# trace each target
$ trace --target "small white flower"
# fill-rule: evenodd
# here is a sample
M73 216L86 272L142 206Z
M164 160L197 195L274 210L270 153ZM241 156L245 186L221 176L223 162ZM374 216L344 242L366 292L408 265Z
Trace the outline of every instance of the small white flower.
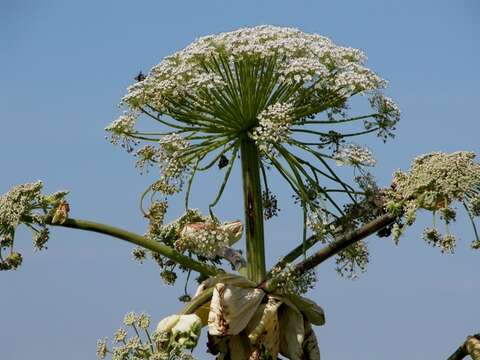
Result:
M123 147L129 152L133 150L132 144L134 145L138 143L129 137L129 135L133 134L137 131L134 129L136 121L136 116L131 113L125 113L108 125L104 130L110 133L110 142L114 145L120 144Z
M276 103L269 106L258 115L258 126L255 127L250 136L256 143L261 151L267 152L271 152L273 144L286 142L291 134L290 127L293 121L291 113L293 109L293 105L289 103Z
M133 312L128 312L124 317L123 321L124 325L128 326L132 326L137 320L137 315Z
M348 144L340 147L337 152L335 156L336 161L338 165L365 166L375 166L376 162L371 151L356 144Z

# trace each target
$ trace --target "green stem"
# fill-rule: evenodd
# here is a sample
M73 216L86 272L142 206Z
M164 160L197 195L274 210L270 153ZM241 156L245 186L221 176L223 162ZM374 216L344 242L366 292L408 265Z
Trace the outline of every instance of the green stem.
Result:
M387 226L395 221L396 217L389 214L384 214L371 221L360 228L349 232L337 238L300 263L296 264L294 270L296 274L303 274L312 269L349 246L369 236ZM268 291L273 291L276 285L274 280L270 279L263 282L262 288ZM292 260L304 251L300 246L286 256ZM306 246L308 246L313 242L308 239ZM280 265L284 265L281 261ZM296 252L296 254L291 253Z
M117 227L86 220L68 218L63 224L51 224L51 218L46 218L45 222L50 225L77 229L100 233L124 240L160 254L189 269L191 269L207 276L215 276L219 271L215 268L190 258L162 243ZM33 219L25 217L23 221L27 223L31 223Z
M247 273L249 279L258 283L262 281L266 273L265 260L263 216L260 176L260 159L258 151L254 142L247 138L242 139L240 148L241 154L243 185L246 232L247 264Z

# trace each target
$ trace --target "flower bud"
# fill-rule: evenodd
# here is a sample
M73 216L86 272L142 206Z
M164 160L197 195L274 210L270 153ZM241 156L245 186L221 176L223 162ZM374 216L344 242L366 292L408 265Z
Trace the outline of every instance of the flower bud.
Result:
M190 349L194 348L198 341L202 325L201 319L196 314L180 315L175 314L167 317L160 321L156 329L156 333L165 333L170 335L172 341L182 347Z
M5 263L9 266L14 269L18 268L21 264L23 259L21 254L17 252L13 252L7 256L5 260Z
M227 235L228 237L229 245L233 245L235 243L242 237L243 229L243 225L240 220L234 220L236 221L227 222L222 225L221 228Z
M162 332L166 333L171 332L172 329L174 325L178 322L180 315L175 314L167 317L161 320L157 326L156 331L158 332Z
M202 325L201 319L195 314L190 314L188 315L180 315L178 321L175 325L172 330L173 340L179 344L179 345L188 349L192 349L196 346L201 331Z
M55 211L52 220L52 224L62 224L67 220L69 211L70 211L69 205L66 201L62 201L58 206Z

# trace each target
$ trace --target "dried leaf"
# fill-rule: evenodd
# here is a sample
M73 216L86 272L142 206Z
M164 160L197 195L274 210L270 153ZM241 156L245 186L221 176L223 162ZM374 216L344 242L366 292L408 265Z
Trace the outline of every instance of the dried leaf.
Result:
M208 326L209 334L218 336L233 335L237 335L246 327L262 300L265 294L263 290L251 288L245 289L228 284L218 283L215 286L210 306L210 311L208 319Z
M298 360L302 359L303 350L302 346L305 338L304 321L303 315L297 310L291 306L283 305L279 310L280 336L280 353L291 360Z
M290 294L285 296L303 313L303 314L310 323L316 325L325 325L325 315L323 310L321 307L311 300L297 295Z
M233 360L244 360L249 358L253 350L245 334L242 332L241 334L230 337L228 345L229 349L230 359Z
M259 345L263 345L272 357L276 359L279 351L280 327L277 312L281 304L281 302L274 298L269 297L267 304L261 304L247 326L246 331L251 344L257 347Z
M309 322L306 321L304 325L305 327L305 338L303 344L303 352L304 354L302 360L320 360L320 354L318 342L314 332Z
M196 296L207 289L214 286L218 283L222 283L231 285L242 288L256 288L256 283L249 280L243 276L232 274L222 274L214 277L209 278L201 283L196 292L195 295Z
M195 314L200 318L202 322L202 326L206 326L208 323L208 318L210 310L210 301L207 302L203 304L195 310Z

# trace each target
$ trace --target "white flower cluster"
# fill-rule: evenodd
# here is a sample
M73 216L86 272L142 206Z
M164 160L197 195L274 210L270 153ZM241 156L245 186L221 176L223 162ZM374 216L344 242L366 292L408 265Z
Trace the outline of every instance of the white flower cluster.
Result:
M136 116L131 113L125 113L115 120L106 127L105 130L110 133L110 142L114 145L120 144L123 147L128 151L130 151L133 149L130 143L133 140L128 136L136 132L135 128L136 120Z
M357 63L351 63L340 69L339 73L334 76L332 90L336 91L337 94L342 96L347 97L351 94L356 93L362 93L369 90L380 89L386 87L387 82L372 71Z
M338 150L335 155L335 159L338 165L364 166L376 166L376 161L373 156L372 152L368 149L356 144L350 143L351 144L342 145Z
M291 113L293 109L293 105L289 103L276 103L269 106L257 116L258 124L253 130L250 136L256 143L259 149L264 152L271 152L274 144L286 142L290 134L290 125L292 124L293 120Z
M151 145L146 145L136 151L135 156L138 158L134 166L139 169L141 173L148 172L150 166L153 166L157 161L157 148Z
M42 202L42 198L41 191L43 187L43 183L40 181L33 183L28 183L16 186L8 192L0 197L0 234L14 231L21 222L22 216L28 215L34 206Z
M330 232L334 232L335 228L334 224L328 225L329 221L325 213L318 210L316 211L309 211L307 214L306 224L308 228L312 231L315 236L319 241L326 242L326 235Z
M162 176L169 178L176 178L182 175L187 166L181 157L184 151L190 147L189 143L177 134L171 134L165 136L160 139L159 144L158 158L162 172Z
M286 264L286 266L282 268L277 266L272 268L271 273L272 279L276 285L277 291L284 295L291 294L299 295L300 294L305 294L308 290L313 289L316 282L316 275L314 270L308 271L302 274L296 274L295 267L291 264Z
M429 244L435 247L439 247L443 253L453 253L455 249L456 243L456 237L451 234L442 235L436 228L426 228L423 232L422 236L425 241Z
M196 254L206 258L211 259L219 255L220 250L229 246L230 233L219 224L209 218L206 222L201 222L186 224L181 231L179 237L175 243L175 248L182 252L188 250L192 251Z
M387 97L380 93L376 92L369 100L371 107L376 111L376 115L374 117L374 121L369 119L365 120L364 125L367 130L375 126L379 128L378 136L385 141L389 136L392 137L393 135L392 131L400 119L401 113L400 109L398 106L391 98Z
M409 172L395 171L393 178L393 191L391 193L396 200L414 201L416 207L434 211L438 211L443 208L447 208L453 201L463 201L465 197L480 188L480 165L474 161L475 153L462 151L449 154L441 152L434 152L417 157L413 162Z
M399 120L401 113L400 109L396 103L390 98L383 95L379 93L377 93L370 98L370 103L372 107L376 109L379 115L387 116L397 121Z
M279 82L307 84L316 88L326 89L347 97L352 92L356 93L383 88L386 82L369 69L363 66L366 56L359 50L335 45L330 39L316 34L308 34L294 28L269 26L257 26L200 38L184 49L166 58L151 70L150 74L143 80L131 86L122 101L134 109L139 108L146 104L162 112L166 112L174 103L178 103L187 98L197 102L202 92L221 89L233 80L227 73L234 74L237 65L241 63L261 63L265 60L273 66Z
M201 322L197 315L175 315L168 317L160 322L156 330L151 334L148 329L150 325L150 316L144 313L140 314L131 312L126 314L123 321L124 325L133 329L135 335L128 337L128 332L123 328L118 329L114 334L113 339L113 347L109 348L106 338L102 339L97 342L97 358L104 359L110 354L112 360L134 360L138 359L161 360L196 360L186 349L191 349L196 345L201 328Z
M349 279L354 280L358 278L359 274L365 272L367 266L369 261L369 251L367 246L364 241L358 241L337 254L336 259L336 270L339 275L345 277Z
M159 165L161 174L160 178L152 187L153 190L167 195L170 195L180 191L183 184L183 178L188 168L188 163L183 156L184 151L188 149L190 145L187 141L177 134L172 134L162 137L159 141L158 149L150 146L141 149L136 153L140 160L137 160L137 167L141 168L152 162Z
M32 231L33 243L36 250L40 250L44 249L49 237L49 232L44 218L48 215L52 216L52 224L56 219L60 222L65 221L68 214L68 204L63 200L67 194L66 190L48 195L42 195L43 184L40 180L36 182L24 184L13 187L10 191L0 197L0 270L6 270L15 269L22 264L22 257L20 253L13 251L15 232L19 225L28 221L28 225ZM1 253L5 249L10 249L7 257L3 258Z
M402 215L406 221L406 225L412 225L415 221L415 213L420 209L425 209L439 215L447 226L447 233L449 223L455 220L456 212L452 207L454 202L463 202L470 211L472 216L477 216L472 211L480 189L480 165L474 161L475 153L462 151L449 154L441 152L434 152L420 156L413 161L409 172L396 171L393 178L392 187L388 194L387 210L394 215ZM456 241L454 236L448 233L442 236L435 227L425 229L423 237L428 243L441 248L443 252L449 253L453 252ZM397 225L394 233L396 240L402 233L404 228ZM472 247L476 247L478 239L472 243Z

